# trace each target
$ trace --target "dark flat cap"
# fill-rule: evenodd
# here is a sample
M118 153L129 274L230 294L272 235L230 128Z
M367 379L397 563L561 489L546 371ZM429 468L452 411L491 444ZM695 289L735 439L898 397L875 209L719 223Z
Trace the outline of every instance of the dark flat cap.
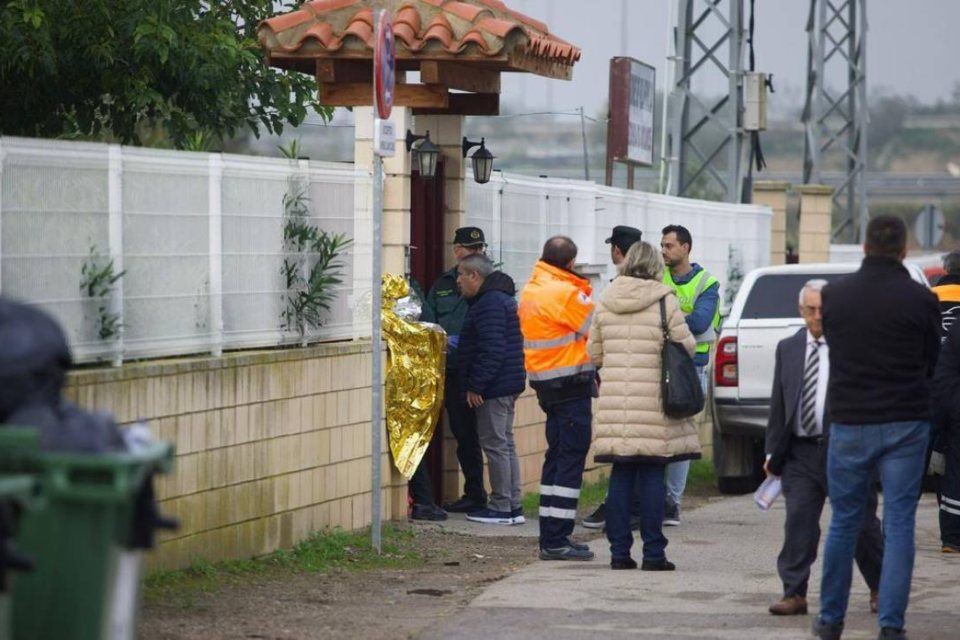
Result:
M483 231L477 227L463 227L457 229L454 236L453 243L467 247L470 247L485 244L485 239Z
M633 244L640 241L642 237L642 232L634 227L618 225L613 228L611 236L605 240L605 243L614 245L618 247L624 252Z

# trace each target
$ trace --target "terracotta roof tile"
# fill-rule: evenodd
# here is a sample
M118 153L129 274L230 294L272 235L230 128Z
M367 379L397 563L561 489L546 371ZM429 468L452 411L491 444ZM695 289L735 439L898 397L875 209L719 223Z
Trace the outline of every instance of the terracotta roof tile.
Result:
M438 46L449 55L498 60L502 68L511 70L511 51L518 50L525 56L568 68L580 59L580 49L550 33L547 25L511 9L499 0L313 0L302 5L300 9L264 20L258 28L259 41L269 51L296 56L302 49L305 56L323 57L323 52L334 52L343 48L349 39L351 50L358 46L369 51L373 46L373 6L386 6L394 14L394 32L398 45L398 56L403 57L404 50L414 54L435 50L429 45Z

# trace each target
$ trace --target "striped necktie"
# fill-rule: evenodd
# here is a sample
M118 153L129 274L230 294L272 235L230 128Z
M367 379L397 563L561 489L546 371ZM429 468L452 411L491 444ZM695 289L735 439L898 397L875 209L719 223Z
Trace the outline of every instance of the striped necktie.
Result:
M810 344L811 350L806 362L800 409L800 425L802 434L805 438L817 435L819 430L817 425L816 408L816 402L819 372L819 347L821 343L817 340Z

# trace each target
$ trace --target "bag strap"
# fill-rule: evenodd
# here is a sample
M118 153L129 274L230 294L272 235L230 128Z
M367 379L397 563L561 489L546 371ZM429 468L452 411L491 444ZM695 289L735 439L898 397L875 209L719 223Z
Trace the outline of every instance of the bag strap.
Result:
M669 332L667 324L665 306L665 298L660 298L659 302L659 306L661 323L661 328L663 336L665 342L669 340Z

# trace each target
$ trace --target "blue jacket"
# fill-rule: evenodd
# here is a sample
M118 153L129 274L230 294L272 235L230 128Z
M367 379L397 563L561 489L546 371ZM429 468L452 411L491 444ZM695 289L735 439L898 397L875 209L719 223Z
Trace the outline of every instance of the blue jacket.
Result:
M477 295L468 300L469 309L460 334L458 363L462 390L480 394L485 399L521 394L525 388L525 374L522 336L518 317L515 286L512 278L497 270L486 278Z
M719 304L719 282L704 290L695 301L693 310L685 319L689 329L695 336L707 331L713 321ZM698 264L693 262L691 271L683 277L671 276L677 285L684 285L704 269ZM694 364L698 367L705 367L709 362L709 354L699 353L694 356Z

